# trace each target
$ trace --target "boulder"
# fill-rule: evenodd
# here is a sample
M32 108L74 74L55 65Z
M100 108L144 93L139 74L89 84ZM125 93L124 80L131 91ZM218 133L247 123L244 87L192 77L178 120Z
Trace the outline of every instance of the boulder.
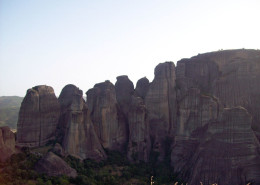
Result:
M13 132L11 131L9 127L5 126L6 127L0 127L0 162L4 162L7 159L13 154L16 153L15 144L15 136Z
M77 174L76 170L70 167L63 159L51 152L48 152L44 157L37 162L35 166L35 170L39 173L48 175L49 176L59 176L66 175L66 176L75 178L77 175Z
M45 145L49 141L55 139L55 133L58 123L60 112L60 106L58 100L55 95L53 88L49 86L41 85L28 90L26 95L22 103L20 108L18 121L17 126L17 145L21 146L32 147L41 146Z
M88 158L98 160L102 160L106 158L106 155L102 147L96 134L90 117L90 113L84 100L82 95L83 95L82 91L74 85L68 85L63 88L61 93L59 97L59 101L61 106L61 115L59 125L60 130L61 130L60 134L62 139L62 146L66 154L74 156L81 159L85 159Z

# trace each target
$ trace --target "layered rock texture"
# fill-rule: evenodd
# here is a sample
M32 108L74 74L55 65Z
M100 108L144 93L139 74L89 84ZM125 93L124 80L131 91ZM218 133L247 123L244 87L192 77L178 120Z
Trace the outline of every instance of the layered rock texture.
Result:
M249 183L260 184L260 88L259 84L260 76L260 50L246 50L235 50L220 51L198 55L191 58L178 61L177 66L172 62L161 63L155 67L155 77L151 83L144 77L137 82L135 90L133 84L127 76L118 76L115 85L108 81L97 84L87 92L87 103L82 99L82 91L73 85L67 85L62 91L58 100L54 94L53 89L47 86L38 86L28 90L21 107L18 124L17 144L30 147L41 146L51 139L56 139L61 145L56 144L54 151L62 155L72 155L81 159L91 158L97 160L105 159L106 155L103 149L119 151L127 156L130 161L135 162L143 161L148 162L152 157L157 156L157 161L163 161L170 158L174 171L182 179L190 184L210 184L214 183L223 184L244 184Z
M22 102L21 107L19 113L19 117L17 125L17 145L22 146L26 146L31 147L42 146L44 145L49 141L54 139L55 132L57 127L60 114L60 106L58 100L55 95L53 88L45 85L41 85L28 90L26 95Z
M73 85L66 85L63 89L59 97L59 101L61 106L61 115L59 125L58 133L61 138L62 147L64 148L65 153L72 155L79 158L84 159L89 158L97 160L101 160L106 158L106 155L101 145L94 129L92 121L91 121L89 109L87 107L83 98L83 93L80 89Z
M12 154L16 153L15 144L15 137L14 133L10 130L10 128L6 126L7 127L0 127L0 162L2 162L9 158Z

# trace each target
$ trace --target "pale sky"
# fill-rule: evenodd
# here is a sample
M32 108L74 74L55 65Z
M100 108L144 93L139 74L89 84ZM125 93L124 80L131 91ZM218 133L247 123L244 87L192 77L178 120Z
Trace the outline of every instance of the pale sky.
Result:
M37 85L48 85L53 87L58 97L62 88L67 84L74 84L85 92L96 84L109 79L114 84L118 75L128 75L135 85L137 80L145 76L152 82L155 65L167 61L176 62L183 58L189 58L200 53L215 51L221 49L237 49L241 48L260 49L260 0L105 0L0 0L0 96L8 96L12 95L25 96L27 89Z

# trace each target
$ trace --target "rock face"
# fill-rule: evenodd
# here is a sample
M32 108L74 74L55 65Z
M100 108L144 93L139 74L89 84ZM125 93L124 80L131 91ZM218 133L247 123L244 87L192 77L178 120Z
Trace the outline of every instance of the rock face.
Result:
M37 86L32 88L28 90L26 95L21 105L17 127L17 145L30 147L41 146L45 145L50 140L54 139L54 136L58 122L60 112L60 108L59 104L52 87L41 85L43 86Z
M134 92L134 86L132 82L132 81L129 80L128 76L118 76L115 84L116 98L121 111L122 111L125 117L127 117L129 109L130 104L131 102L131 98Z
M13 154L16 153L15 144L15 137L14 133L10 130L10 128L6 126L7 127L0 127L0 162L4 162L7 159Z
M251 128L251 117L244 108L239 107L237 108L225 109L220 118L215 122L209 124L203 139L198 148L191 161L192 167L191 176L189 180L190 184L197 184L201 181L207 184L212 184L214 183L226 185L231 184L246 184L249 182L258 184L260 181L260 160L259 151L260 145Z
M87 104L82 97L82 91L73 85L68 85L63 89L58 102L51 87L45 86L38 86L28 90L21 107L18 124L17 144L23 146L41 146L53 138L54 134L63 147L56 145L54 150L62 156L64 152L82 159L90 158L98 160L104 159L106 155L103 149L116 150L127 155L128 159L133 162L144 161L148 162L150 157L158 155L158 162L171 157L171 164L180 178L190 184L211 184L215 183L223 185L228 184L234 184L243 185L248 183L255 184L260 184L260 90L259 82L260 78L260 50L235 50L221 51L203 54L187 59L182 59L177 63L177 67L171 62L162 63L155 67L155 78L151 83L145 78L138 80L135 90L132 82L125 76L119 76L115 85L108 81L97 84L87 92ZM49 163L55 164L59 159L53 154L49 152L47 163L53 174L57 174L58 169ZM0 146L4 146L4 138L0 142ZM61 117L59 115L61 106Z
M174 132L175 123L176 117L176 102L175 79L175 68L174 63L170 62L165 62L167 63L162 63L158 65L155 69L155 76L153 82L151 83L145 99L145 103L147 108L148 115L147 118L149 126L150 132L151 141L153 150L160 153L159 160L163 160L165 153L165 141L167 137L172 137Z
M66 175L70 177L76 177L77 175L77 174L76 170L72 168L64 161L59 157L53 153L52 152L48 152L45 157L44 157L36 163L35 168L35 170L39 173L47 174L49 176L59 176Z
M91 89L87 93L87 105L88 105L92 121L96 132L101 144L105 149L123 151L125 150L128 137L127 126L124 122L120 122L118 118L118 107L116 98L116 94L114 85L111 82L107 81L102 83L97 84Z
M89 158L97 160L101 160L106 158L106 155L100 143L96 134L91 120L89 111L82 96L83 94L80 89L73 85L66 85L63 89L59 97L59 101L61 106L61 114L59 126L61 132L62 140L62 146L65 152L70 155L83 159Z
M150 84L148 79L145 77L140 79L137 81L135 92L136 96L138 96L142 98L143 99L145 99L146 95L148 91L149 87Z
M149 128L148 123L146 119L146 107L145 107L143 99L139 97L133 96L132 97L130 109L128 114L129 126L129 134L128 151L127 155L129 160L134 161L143 161L148 162L151 148L151 146L149 134Z

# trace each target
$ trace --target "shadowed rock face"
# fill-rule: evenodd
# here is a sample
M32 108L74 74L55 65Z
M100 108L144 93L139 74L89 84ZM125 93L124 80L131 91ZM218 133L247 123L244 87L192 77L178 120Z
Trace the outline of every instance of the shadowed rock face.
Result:
M165 141L166 137L172 137L174 131L176 116L176 102L175 79L175 68L174 63L170 62L165 62L167 63L162 63L158 65L155 69L155 76L153 82L151 83L145 99L145 103L147 108L148 113L147 118L150 130L150 134L152 141L152 150L160 153L159 160L163 160L164 156L165 148Z
M127 126L125 122L120 122L118 119L118 107L116 98L116 94L114 85L111 82L107 81L102 83L97 84L91 89L87 93L87 105L88 105L92 121L96 132L102 146L107 149L112 150L125 151L127 140L128 139Z
M146 119L146 110L143 99L139 97L133 96L132 97L130 108L128 115L129 125L129 134L128 151L127 155L129 160L132 161L139 161L139 160L148 162L151 148L149 133L149 128L148 123Z
M6 126L7 127L0 127L0 161L2 162L9 158L12 154L16 153L15 144L15 137L14 133L10 130L10 128Z
M52 152L48 152L42 159L37 162L35 166L35 170L39 173L47 174L49 176L60 176L65 175L69 177L74 177L74 179L77 175L77 174L76 170L72 168L63 160Z
M28 90L26 95L21 105L17 127L17 145L30 147L41 146L45 145L50 140L54 139L54 136L58 122L60 113L60 108L59 104L52 87L41 85L43 86L37 86L33 88Z
M65 152L70 155L83 159L89 158L97 160L101 160L106 158L106 155L103 149L95 132L90 116L89 111L82 96L82 91L74 85L66 85L63 89L60 95L59 100L61 107L61 114L59 126L61 132L60 135L64 137L62 137L62 146Z
M149 87L150 84L148 79L145 77L140 79L137 81L135 92L136 96L138 96L142 98L143 99L145 99L146 95L148 91Z
M225 185L232 184L237 184L242 185L249 182L258 184L260 181L260 162L259 149L260 145L251 128L251 117L244 108L238 107L239 108L224 109L224 112L216 122L210 123L202 141L199 146L191 161L192 167L191 175L189 180L191 184L197 184L201 181L208 184L216 183Z

